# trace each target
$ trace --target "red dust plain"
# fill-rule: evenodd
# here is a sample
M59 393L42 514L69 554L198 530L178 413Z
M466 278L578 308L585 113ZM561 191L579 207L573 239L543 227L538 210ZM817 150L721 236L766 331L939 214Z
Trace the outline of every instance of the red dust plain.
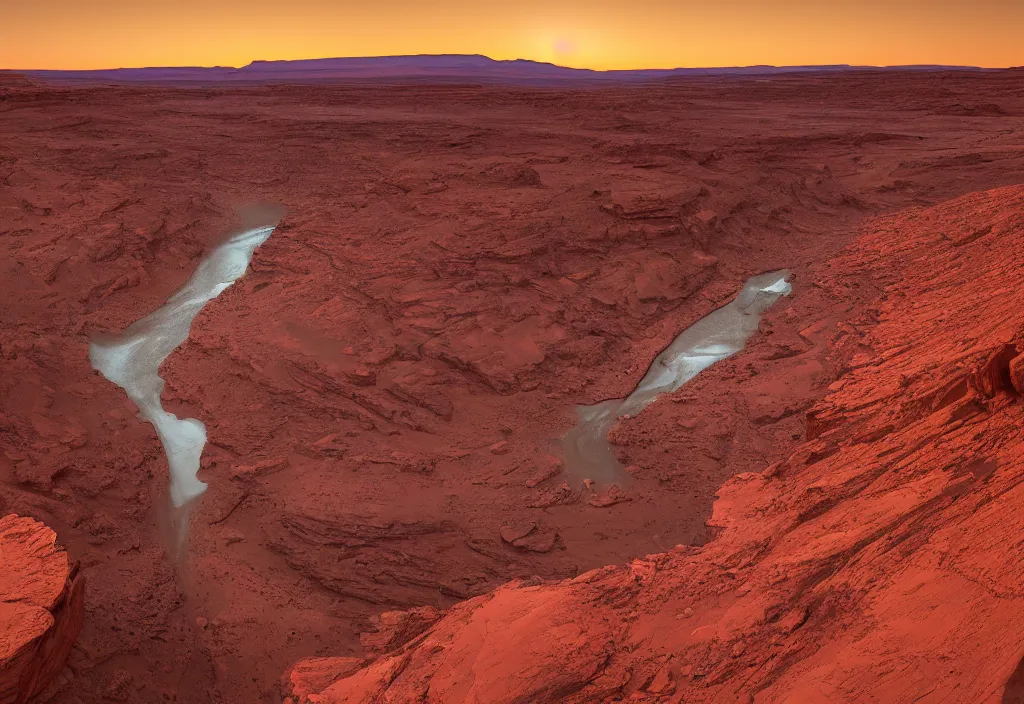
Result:
M1024 701L1021 403L1024 386L1024 76L1019 72L891 72L685 79L633 86L570 89L463 86L56 87L5 75L0 81L0 516L0 546L26 566L1 582L0 696L4 701L97 702L543 702ZM188 544L175 556L170 539L166 460L158 439L122 391L90 368L87 348L93 336L117 332L158 307L188 278L202 255L236 225L237 206L279 202L288 212L241 280L201 311L186 342L163 365L165 408L208 425L201 477L210 487L188 513ZM611 438L632 479L624 490L590 487L562 473L558 440L575 422L573 406L626 395L673 336L731 298L751 274L785 268L795 271L794 294L770 309L747 348L613 429Z

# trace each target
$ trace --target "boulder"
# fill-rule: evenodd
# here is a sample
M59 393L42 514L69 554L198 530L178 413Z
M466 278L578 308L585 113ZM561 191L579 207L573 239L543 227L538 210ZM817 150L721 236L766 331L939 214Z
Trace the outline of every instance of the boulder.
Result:
M0 519L0 703L15 704L26 702L45 689L63 668L83 623L84 615L84 578L77 565L70 563L66 552L57 544L55 532L36 520L11 514Z

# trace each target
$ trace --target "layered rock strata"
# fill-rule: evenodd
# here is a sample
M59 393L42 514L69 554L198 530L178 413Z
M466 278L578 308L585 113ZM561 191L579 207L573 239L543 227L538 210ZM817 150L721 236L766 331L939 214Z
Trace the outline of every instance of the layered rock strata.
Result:
M0 701L4 704L23 704L45 690L63 669L83 623L84 611L84 581L77 564L72 564L63 548L57 545L55 533L43 524L31 518L11 514L0 518Z

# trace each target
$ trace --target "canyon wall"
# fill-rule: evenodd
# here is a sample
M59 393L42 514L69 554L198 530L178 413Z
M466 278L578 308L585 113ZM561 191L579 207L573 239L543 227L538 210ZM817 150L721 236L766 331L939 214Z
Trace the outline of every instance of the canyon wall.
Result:
M639 88L549 90L472 86L277 86L183 90L152 87L64 88L13 80L0 87L0 459L0 513L33 517L51 527L88 580L85 624L68 661L75 680L52 699L55 704L88 704L96 700L277 703L281 673L302 658L340 655L357 659L393 649L458 601L487 595L511 580L567 580L596 568L706 542L714 494L732 474L763 470L804 438L806 413L843 369L849 330L883 284L862 271L839 278L827 266L857 233L861 219L1024 180L1024 149L1017 131L1024 106L1020 74L895 74L696 80ZM237 222L234 207L259 200L281 203L288 211L245 275L196 316L189 339L162 365L164 408L208 424L200 478L210 487L187 517L189 544L170 551L166 460L158 438L123 391L90 368L88 345L158 309ZM553 456L579 405L626 394L673 336L732 296L750 275L783 267L795 271L794 295L769 311L745 352L708 370L672 397L617 427L611 437L633 480L621 494L606 495L567 482Z
M710 523L719 535L703 547L683 547L557 582L517 582L453 607L438 622L382 657L365 661L324 659L300 664L287 682L296 701L335 704L362 702L486 702L494 704L617 701L678 702L822 702L1021 702L1024 641L1018 628L1024 600L1024 452L1020 429L1024 420L1024 260L1024 187L1013 187L972 194L939 205L875 219L814 286L842 289L863 274L881 289L873 304L843 326L830 344L843 370L826 397L807 412L807 441L762 471L739 474L720 488Z

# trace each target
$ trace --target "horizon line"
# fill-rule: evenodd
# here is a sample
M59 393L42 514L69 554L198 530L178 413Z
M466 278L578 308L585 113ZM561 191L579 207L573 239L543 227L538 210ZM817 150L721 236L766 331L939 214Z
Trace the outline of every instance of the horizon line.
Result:
M909 64L860 64L838 63L803 64L776 64L762 63L742 65L720 65L598 69L586 67L575 67L519 57L514 59L495 59L483 54L433 53L408 54L331 56L290 59L254 59L240 66L224 65L163 65L123 66L96 68L0 68L0 71L17 73L21 72L42 73L46 72L77 73L163 69L182 69L240 71L258 64L264 64L368 59L465 58L480 58L499 64L526 63L572 71L606 74L652 71L665 71L751 69L759 68L774 69L800 68L817 69L842 68L885 69L916 68L999 70L1021 68L1017 66L985 66L962 64L913 63Z

